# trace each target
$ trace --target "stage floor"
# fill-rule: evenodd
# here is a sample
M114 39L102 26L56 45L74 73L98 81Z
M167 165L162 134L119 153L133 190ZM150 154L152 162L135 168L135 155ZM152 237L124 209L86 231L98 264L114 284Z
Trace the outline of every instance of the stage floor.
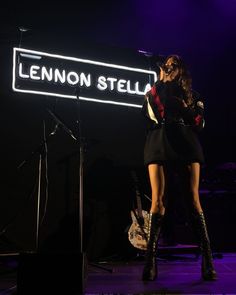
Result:
M139 261L121 262L106 264L98 264L106 267L114 272L106 271L90 265L86 282L86 294L171 294L236 294L236 253L224 253L220 259L221 255L217 255L214 259L215 267L218 274L218 281L206 282L201 279L200 275L201 259L193 255L179 255L163 257L158 259L159 269L159 275L157 280L153 282L144 283L141 279L144 261Z
M193 254L185 254L162 256L158 258L159 270L159 275L157 281L145 283L141 280L142 271L144 262L142 257L138 257L130 261L101 262L98 264L88 264L86 274L84 294L88 295L99 294L186 294L236 294L236 253L220 253L223 255L214 255L214 261L216 270L218 274L218 281L206 282L201 279L200 274L200 258ZM0 256L0 294L5 295L16 294L17 261L17 256L10 257ZM68 293L64 295L72 295Z

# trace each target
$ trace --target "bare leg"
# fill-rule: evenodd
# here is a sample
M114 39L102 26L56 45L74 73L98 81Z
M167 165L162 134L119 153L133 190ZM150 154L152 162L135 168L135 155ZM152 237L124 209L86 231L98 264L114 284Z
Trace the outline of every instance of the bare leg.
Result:
M195 210L199 213L200 213L203 211L200 203L199 193L199 189L200 171L200 164L198 163L191 163L188 167L190 175L190 191L192 199L192 203Z
M200 165L199 163L191 163L188 167L190 174L190 188L191 198L193 210L193 220L196 231L201 249L202 255L202 269L201 267L202 275L203 280L216 280L216 273L214 269L213 261L210 244L210 240L208 234L207 227L203 211L200 203L199 192Z
M150 181L152 193L152 202L150 212L148 232L148 239L146 255L146 260L143 272L143 280L148 281L153 281L157 276L157 268L156 257L155 257L157 249L158 240L160 232L162 221L164 215L165 209L163 201L164 195L164 187L165 182L163 166L156 164L150 164L148 167Z
M151 208L150 212L153 213L159 213L163 216L165 212L164 201L164 194L165 182L164 171L163 166L156 164L150 164L148 167L150 183L151 184L152 198Z

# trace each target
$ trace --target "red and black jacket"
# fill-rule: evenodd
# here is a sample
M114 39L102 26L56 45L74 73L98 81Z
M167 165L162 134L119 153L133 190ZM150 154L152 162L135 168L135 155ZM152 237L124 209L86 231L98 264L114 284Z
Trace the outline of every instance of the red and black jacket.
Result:
M189 107L184 107L182 101L184 97L183 91L172 91L167 83L159 81L154 84L154 85L146 94L142 109L143 115L147 118L149 122L152 127L158 126L165 123L168 116L168 112L170 103L166 103L171 100L172 109L178 110L175 112L181 117L181 121L186 125L190 125L194 130L199 131L203 129L205 124L204 115L204 105L202 100L200 96L197 92L193 91L193 103ZM168 99L166 99L166 94L168 91Z

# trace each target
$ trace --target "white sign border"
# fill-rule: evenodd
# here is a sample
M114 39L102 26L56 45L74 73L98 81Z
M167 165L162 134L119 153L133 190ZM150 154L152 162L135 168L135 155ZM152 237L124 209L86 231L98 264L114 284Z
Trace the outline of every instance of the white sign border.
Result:
M29 93L43 95L60 97L73 99L77 99L77 95L68 95L56 93L41 91L29 90L19 89L15 87L15 83L16 79L15 75L16 67L16 52L18 51L19 52L37 55L41 55L50 57L63 59L72 61L92 64L119 69L122 69L137 72L145 73L149 74L154 75L154 81L158 80L157 79L157 75L155 71L141 69L139 68L134 68L120 65L112 64L85 59L78 58L67 56L54 54L38 51L27 49L15 47L13 49L13 71L12 88L14 92ZM103 100L94 98L79 96L80 101L81 100L94 102L101 103L112 104L117 105L133 107L138 108L142 108L142 105L128 103L120 102L109 100Z

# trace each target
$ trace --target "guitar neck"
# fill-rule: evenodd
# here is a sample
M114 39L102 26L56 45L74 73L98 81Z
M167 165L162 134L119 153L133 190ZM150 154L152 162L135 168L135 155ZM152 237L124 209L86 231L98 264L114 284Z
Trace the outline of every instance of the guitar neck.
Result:
M137 203L137 209L138 217L142 218L143 217L142 213L142 209L141 196L138 184L138 181L137 176L135 172L132 173L132 174L135 186L136 199Z

